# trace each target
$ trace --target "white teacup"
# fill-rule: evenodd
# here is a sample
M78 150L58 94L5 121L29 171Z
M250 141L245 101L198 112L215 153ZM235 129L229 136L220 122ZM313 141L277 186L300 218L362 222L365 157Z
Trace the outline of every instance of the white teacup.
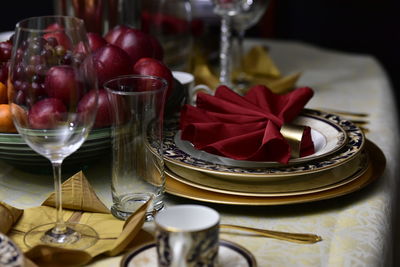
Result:
M204 92L212 95L215 93L206 85L200 84L196 86L194 86L195 80L193 75L189 73L185 72L177 71L173 71L173 75L175 79L176 79L182 84L184 88L187 93L187 99L186 103L191 105L195 105L196 101L197 93L200 92Z
M189 104L194 105L196 104L197 93L202 92L212 95L214 94L213 90L211 90L208 86L203 84L199 84L199 85L193 87L191 91L189 93Z
M219 243L219 229L220 217L218 212L205 206L197 205L177 205L165 209L157 214L155 218L158 265L164 267L168 266L179 267L204 266L217 266Z

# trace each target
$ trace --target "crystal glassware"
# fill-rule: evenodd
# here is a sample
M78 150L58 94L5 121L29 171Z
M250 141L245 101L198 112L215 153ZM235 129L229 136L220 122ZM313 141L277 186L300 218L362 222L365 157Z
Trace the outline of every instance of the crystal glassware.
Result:
M232 80L232 55L231 51L232 47L232 31L233 23L236 17L238 18L234 24L244 26L246 21L250 26L251 18L245 16L248 13L255 12L256 6L268 1L269 0L213 0L214 4L214 12L221 16L221 29L220 52L220 83L226 85L231 86ZM258 4L256 3L261 2Z
M250 84L248 80L247 81L246 75L243 70L243 59L244 53L243 42L245 35L246 30L253 26L258 22L265 12L268 6L269 0L253 0L247 2L246 6L236 15L232 17L232 26L236 34L235 36L237 40L238 47L238 51L236 63L236 67L237 73L234 79L235 86L239 87L244 87Z
M220 83L229 86L231 85L231 74L232 68L231 61L232 33L232 22L231 17L236 15L241 12L242 5L246 0L213 0L214 6L214 12L221 16L221 27L220 48L220 52L219 56L220 60L220 78L219 76Z
M25 234L24 238L25 244L29 247L44 244L73 249L84 249L93 245L98 239L98 235L94 229L87 225L65 221L63 217L61 186L61 166L64 159L78 149L86 139L93 125L97 110L97 100L98 96L97 79L93 64L85 28L83 21L77 18L60 16L45 16L28 18L17 23L13 40L13 49L11 59L9 80L11 109L14 123L20 135L33 150L50 160L53 167L55 190L56 214L55 222L37 226Z

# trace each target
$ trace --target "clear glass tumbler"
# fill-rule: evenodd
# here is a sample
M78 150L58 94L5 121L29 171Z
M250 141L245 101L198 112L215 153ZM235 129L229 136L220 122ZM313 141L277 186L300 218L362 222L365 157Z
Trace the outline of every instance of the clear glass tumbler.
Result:
M146 202L150 201L149 207L146 219L150 221L156 212L163 208L163 196L165 181L163 155L162 129L167 83L164 79L152 76L140 75L128 75L119 77L105 83L104 87L106 88L112 108L113 117L112 134L112 194L113 204L111 211L114 216L120 219L126 219Z

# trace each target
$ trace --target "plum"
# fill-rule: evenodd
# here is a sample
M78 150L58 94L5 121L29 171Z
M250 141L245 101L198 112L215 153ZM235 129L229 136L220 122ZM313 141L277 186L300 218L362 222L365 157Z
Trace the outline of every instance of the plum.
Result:
M75 73L74 69L70 66L66 65L52 66L47 73L45 80L45 88L46 92L49 97L57 98L63 101L67 106L71 101L75 101L81 97L82 93L82 89L78 78Z
M94 66L97 73L100 88L107 80L117 77L117 76L130 74L132 66L130 59L126 52L117 46L111 44L107 44L94 52L93 57Z
M174 81L172 73L169 68L160 61L156 59L152 58L140 58L142 59L138 60L134 66L132 71L134 74L149 75L155 76L163 78L167 81L168 85L166 96L167 100L170 95L171 95L173 88L173 83Z
M66 113L67 111L66 107L62 101L56 98L46 98L35 103L31 108L28 113L28 121L32 128L37 129L50 129L54 128L61 122L65 120Z

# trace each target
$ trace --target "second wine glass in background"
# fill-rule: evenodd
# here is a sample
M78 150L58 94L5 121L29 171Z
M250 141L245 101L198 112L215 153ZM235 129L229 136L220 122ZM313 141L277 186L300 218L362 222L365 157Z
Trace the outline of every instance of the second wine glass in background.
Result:
M164 62L171 70L178 71L188 71L189 67L192 47L192 36L191 32L192 12L191 2L188 0L141 0L141 26L144 31L156 37L160 42L164 50Z
M233 82L235 86L240 88L248 86L250 82L246 76L243 67L243 62L244 50L243 43L245 35L246 30L255 25L261 18L264 14L266 10L270 0L252 0L248 2L248 6L242 9L242 11L232 17L232 26L235 33L235 37L237 41L238 49L237 53L234 59L234 68L233 68L236 72L233 78Z

